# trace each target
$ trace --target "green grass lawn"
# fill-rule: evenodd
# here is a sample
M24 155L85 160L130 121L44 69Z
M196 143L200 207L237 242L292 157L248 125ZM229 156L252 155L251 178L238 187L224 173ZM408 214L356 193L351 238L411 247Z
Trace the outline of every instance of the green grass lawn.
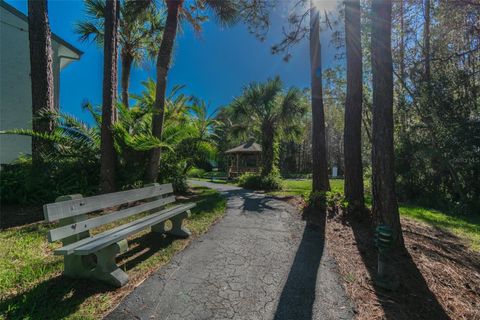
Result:
M297 195L307 197L311 191L312 183L311 179L283 179L284 185L284 189L280 191L268 192L271 194L278 196L288 196ZM336 192L343 193L344 184L342 179L330 179L330 186L332 191Z
M41 223L30 224L0 231L0 319L97 319L110 309L138 283L151 272L169 261L175 253L183 249L189 241L162 236L146 231L129 238L130 250L117 259L119 265L128 273L130 280L126 287L117 290L97 282L64 278L61 274L63 266L62 257L54 256L52 251L61 245L57 243L49 244L45 233L54 226ZM227 200L216 191L200 187L195 187L196 195L190 201L194 201L198 204L192 211L192 215L187 222L187 226L195 236L206 232L211 225L224 214Z
M405 217L408 217L439 228L445 229L452 233L469 241L473 250L480 251L480 216L453 216L437 210L411 205L400 203L399 206L400 214ZM279 196L297 195L308 196L311 190L311 180L294 180L286 179L284 182L284 190L270 193ZM342 179L330 179L330 185L332 191L343 193L344 184ZM371 205L371 195L366 192L366 201L367 205ZM370 189L367 185L365 191Z

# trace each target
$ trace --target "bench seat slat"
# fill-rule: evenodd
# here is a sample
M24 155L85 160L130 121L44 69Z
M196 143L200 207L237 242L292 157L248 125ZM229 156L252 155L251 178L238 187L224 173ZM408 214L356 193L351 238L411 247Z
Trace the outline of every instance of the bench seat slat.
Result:
M45 221L50 222L83 214L111 207L130 202L142 200L174 192L171 184L163 184L136 189L95 196L84 198L48 204L43 207Z
M78 247L74 250L74 254L85 255L96 252L101 249L120 240L125 239L129 236L152 226L170 218L182 212L184 212L194 207L196 204L190 204L188 205L183 205L178 208L165 213L161 213L150 215L148 219L141 220L141 219L134 221L137 223L128 224L124 225L122 229L116 232L108 234L101 238L94 241Z
M149 202L125 209L111 213L74 223L50 230L48 234L48 240L51 242L65 238L112 222L146 211L155 209L175 201L175 196L169 196L169 197Z
M109 230L97 235L79 241L55 250L55 254L60 255L76 254L81 255L86 255L97 251L109 245L126 238L131 235L168 219L180 213L188 210L194 207L195 203L180 205L157 212L140 219L131 222Z

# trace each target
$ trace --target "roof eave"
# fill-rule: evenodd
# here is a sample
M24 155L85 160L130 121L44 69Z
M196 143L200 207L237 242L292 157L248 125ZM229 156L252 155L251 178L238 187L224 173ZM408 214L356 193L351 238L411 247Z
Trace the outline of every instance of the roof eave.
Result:
M77 60L82 56L84 52L75 47L71 44L54 33L52 31L51 35L53 40L62 45L63 45L80 57ZM28 16L27 16L20 11L15 8L7 3L3 0L0 0L0 6L4 8L11 13L21 19L28 23Z

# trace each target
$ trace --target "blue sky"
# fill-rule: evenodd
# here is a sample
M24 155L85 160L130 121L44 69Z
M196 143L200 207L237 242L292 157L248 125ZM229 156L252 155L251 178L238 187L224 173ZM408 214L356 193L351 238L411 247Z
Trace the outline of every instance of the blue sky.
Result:
M182 31L177 38L172 66L168 78L168 89L177 84L185 84L184 93L194 95L208 102L212 110L227 104L242 91L243 86L252 81L262 81L279 74L286 86L309 87L309 57L307 40L299 43L292 52L293 56L288 63L284 62L281 55L272 55L270 49L281 37L282 26L286 23L288 1L281 0L272 15L272 24L267 39L262 43L248 32L246 26L241 24L228 28L222 28L212 20L204 24L202 33L198 35L187 25L182 25ZM81 111L82 102L87 101L100 106L102 99L102 77L103 51L93 43L81 43L74 31L74 24L84 17L83 1L77 0L49 0L49 17L52 31L84 52L82 58L66 67L61 74L60 106L62 110L89 121L88 116ZM131 92L138 92L142 90L141 82L149 77L155 78L154 62L145 69L133 69L131 80ZM321 37L322 43L322 60L324 68L332 66L338 62L334 60L335 49L330 43L330 32L323 32ZM23 12L27 13L27 1L6 1ZM334 7L336 2L331 0L318 0L321 6Z

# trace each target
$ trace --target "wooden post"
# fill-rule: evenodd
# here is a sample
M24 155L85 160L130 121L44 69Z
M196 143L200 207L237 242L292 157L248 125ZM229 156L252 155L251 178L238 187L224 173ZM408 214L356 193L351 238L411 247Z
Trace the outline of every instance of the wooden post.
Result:
M239 174L239 153L236 153L236 170L238 176Z

